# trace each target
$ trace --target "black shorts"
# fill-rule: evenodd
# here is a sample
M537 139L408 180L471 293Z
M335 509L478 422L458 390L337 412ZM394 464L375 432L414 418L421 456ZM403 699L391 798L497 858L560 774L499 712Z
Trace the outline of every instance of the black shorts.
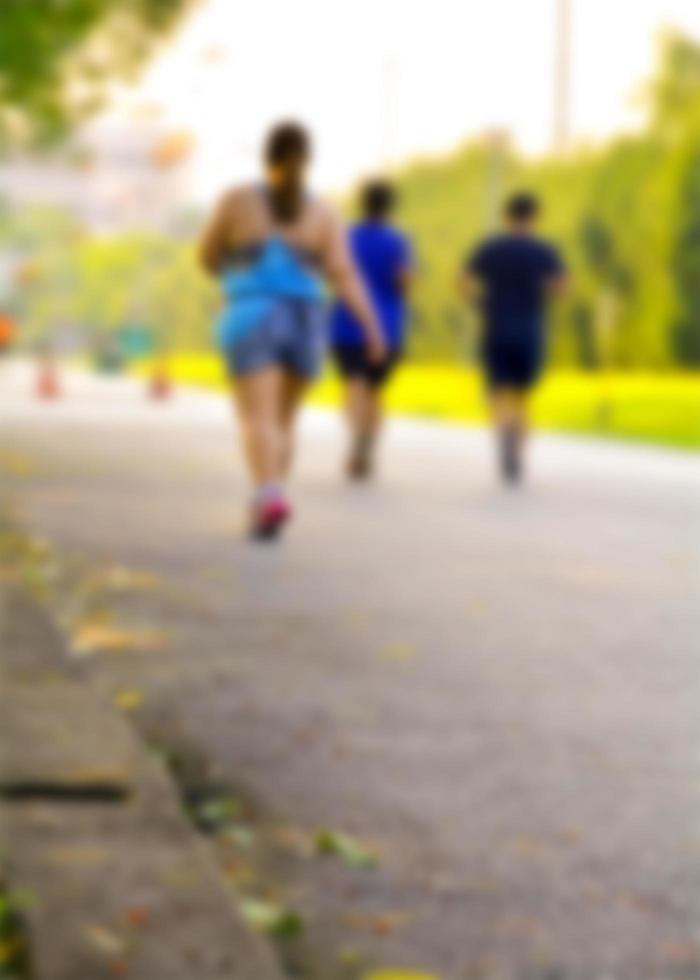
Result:
M352 345L334 345L332 349L334 359L338 370L341 376L346 379L361 378L373 387L380 387L387 382L400 360L402 355L400 350L391 351L385 361L379 365L373 364L368 360L364 347Z
M482 349L483 363L489 386L493 388L508 387L527 390L537 382L543 368L543 346L537 337L520 337L515 340L508 338L488 338Z

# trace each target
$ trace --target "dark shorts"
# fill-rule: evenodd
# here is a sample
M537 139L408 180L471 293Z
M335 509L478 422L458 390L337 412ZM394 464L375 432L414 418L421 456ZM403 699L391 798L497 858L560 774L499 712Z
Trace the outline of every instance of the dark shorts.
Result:
M490 388L508 387L522 389L528 389L536 383L541 373L543 365L543 345L537 337L518 337L516 338L487 338L482 348L482 360L488 383Z
M387 382L401 359L402 353L399 349L392 351L384 362L379 365L371 364L367 357L364 347L353 345L334 345L332 349L334 359L338 370L341 376L346 379L360 378L366 381L373 387L381 387Z

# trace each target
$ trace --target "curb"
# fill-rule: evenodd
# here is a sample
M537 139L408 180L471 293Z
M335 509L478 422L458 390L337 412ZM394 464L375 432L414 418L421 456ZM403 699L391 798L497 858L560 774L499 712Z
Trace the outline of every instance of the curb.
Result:
M70 670L60 638L42 609L17 587L1 585L0 592L0 828L7 859L4 877L9 888L33 895L25 914L34 980L97 980L121 975L138 980L283 980L271 948L242 921L203 843L182 813L178 795L161 762L143 746L126 720L94 690L89 681Z

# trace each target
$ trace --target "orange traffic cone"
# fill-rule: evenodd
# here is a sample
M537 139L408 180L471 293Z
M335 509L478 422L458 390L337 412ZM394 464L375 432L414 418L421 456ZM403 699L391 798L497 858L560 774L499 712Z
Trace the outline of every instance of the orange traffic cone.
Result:
M40 362L36 379L35 391L38 398L45 400L54 400L60 397L61 393L57 370L53 361L47 359Z
M165 400L171 397L173 389L172 381L167 363L161 360L156 366L151 376L149 388L150 397L154 400Z

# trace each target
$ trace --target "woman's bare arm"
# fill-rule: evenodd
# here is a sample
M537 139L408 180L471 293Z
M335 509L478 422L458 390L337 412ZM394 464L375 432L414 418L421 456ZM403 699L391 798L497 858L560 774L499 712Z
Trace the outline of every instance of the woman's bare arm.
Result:
M230 245L230 227L232 207L234 200L234 192L228 192L217 203L200 240L198 252L200 262L204 270L217 276L225 262Z

